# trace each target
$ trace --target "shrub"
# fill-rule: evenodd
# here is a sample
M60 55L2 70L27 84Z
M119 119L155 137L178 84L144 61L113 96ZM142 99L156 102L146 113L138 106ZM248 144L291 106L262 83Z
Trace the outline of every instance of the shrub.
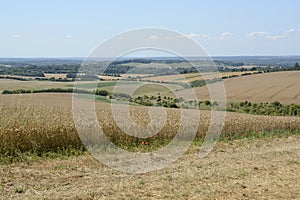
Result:
M104 96L108 96L109 94L110 93L106 90L101 90L97 89L95 93L97 95Z

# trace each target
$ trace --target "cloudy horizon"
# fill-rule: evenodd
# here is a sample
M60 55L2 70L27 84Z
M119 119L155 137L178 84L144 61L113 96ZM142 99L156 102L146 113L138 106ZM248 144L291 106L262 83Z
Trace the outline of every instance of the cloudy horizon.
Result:
M77 1L59 1L43 2L30 0L25 2L2 2L2 9L0 16L4 20L0 22L1 29L0 36L0 57L86 57L98 45L110 38L121 33L134 29L146 27L154 27L163 28L179 32L195 41L205 49L210 56L273 56L300 55L300 29L299 12L300 2L290 0L284 1L253 1L241 2L236 0L222 1L218 0L210 1L189 1L185 2L167 1L162 1L141 2L136 0L119 2L115 1L88 1L84 4ZM160 39L153 35L151 39Z

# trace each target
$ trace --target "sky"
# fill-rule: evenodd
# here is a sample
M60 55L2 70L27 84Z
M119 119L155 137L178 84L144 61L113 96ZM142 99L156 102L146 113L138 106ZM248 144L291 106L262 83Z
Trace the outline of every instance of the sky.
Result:
M0 57L87 57L92 50L104 41L118 34L134 29L146 27L153 27L170 29L181 33L194 40L205 49L210 56L242 56L265 55L300 55L300 1L294 0L189 0L182 1L170 0L102 0L87 0L83 1L75 0L53 0L49 1L31 0L22 1L12 0L8 1L0 0Z

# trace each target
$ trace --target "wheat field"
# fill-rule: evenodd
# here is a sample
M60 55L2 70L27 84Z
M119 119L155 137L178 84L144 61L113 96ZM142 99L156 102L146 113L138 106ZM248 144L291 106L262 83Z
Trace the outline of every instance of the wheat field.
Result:
M281 103L288 104L294 103L295 104L300 104L300 92L299 88L300 82L300 71L288 71L286 72L275 72L269 73L259 74L248 76L238 77L224 80L223 82L226 90L227 101L234 102L248 101L255 102L269 102L280 101ZM199 99L203 100L210 99L209 93L206 86L198 88L193 88ZM187 99L190 98L191 91L192 90L189 89L178 92L178 95ZM210 85L212 88L221 83L214 83Z
M0 153L13 155L24 152L43 152L61 150L68 148L74 148L78 149L83 148L73 121L72 114L72 94L56 94L48 93L46 94L1 95L0 102ZM258 134L260 131L283 130L292 131L300 128L300 117L263 116L242 114L238 113L227 113L225 123L222 134L227 136L231 134L254 132ZM114 120L110 106L107 102L96 101L96 111L99 121L106 135L115 143L121 146L139 145L140 140L127 134L117 126ZM167 116L165 125L159 133L151 138L152 143L159 143L160 141L172 139L175 135L180 125L180 109L166 109ZM150 119L148 113L150 107L136 106L130 106L130 115L134 121L142 126L148 123ZM203 138L207 131L211 114L210 111L200 111L200 117L199 126L197 134L197 138ZM120 104L118 111L120 115L126 111ZM82 99L83 102L88 100Z

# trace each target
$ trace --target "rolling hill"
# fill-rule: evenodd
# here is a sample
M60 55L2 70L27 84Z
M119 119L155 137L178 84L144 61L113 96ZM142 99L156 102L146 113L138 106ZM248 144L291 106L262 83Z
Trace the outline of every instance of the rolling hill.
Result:
M296 104L300 104L300 71L287 71L285 72L275 72L271 73L259 74L248 76L238 77L224 80L224 84L226 92L227 97L227 101L234 102L246 101L261 102L270 102L279 101L285 104L295 103ZM205 99L209 99L209 95L207 86L203 86L205 87L193 88L197 95L199 99L203 100ZM191 89L178 92L177 95L186 99L190 99ZM213 87L221 83L214 83L209 86Z

